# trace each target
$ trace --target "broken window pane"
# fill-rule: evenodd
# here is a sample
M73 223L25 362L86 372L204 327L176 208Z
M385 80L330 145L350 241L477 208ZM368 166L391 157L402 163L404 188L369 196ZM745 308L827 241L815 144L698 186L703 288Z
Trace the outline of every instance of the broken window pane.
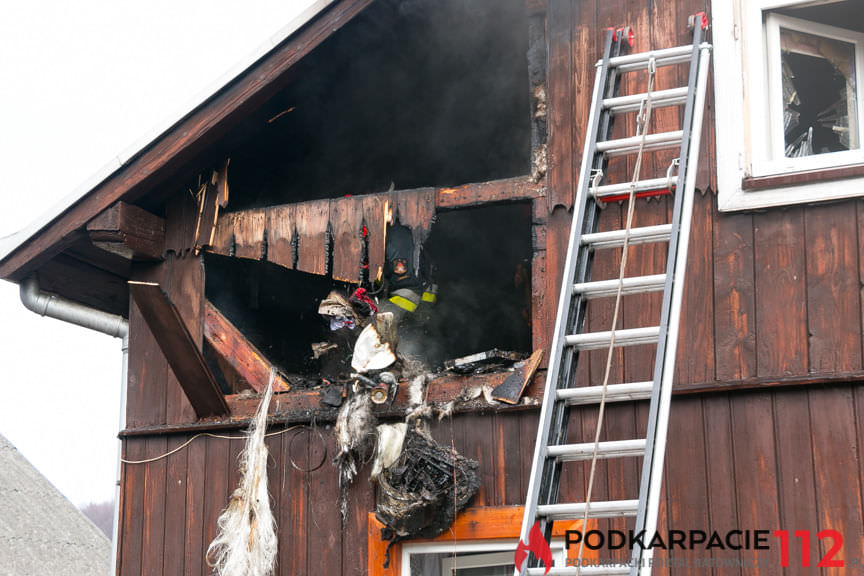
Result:
M780 35L785 157L798 157L849 150L859 149L855 67L855 45L851 43L780 27Z

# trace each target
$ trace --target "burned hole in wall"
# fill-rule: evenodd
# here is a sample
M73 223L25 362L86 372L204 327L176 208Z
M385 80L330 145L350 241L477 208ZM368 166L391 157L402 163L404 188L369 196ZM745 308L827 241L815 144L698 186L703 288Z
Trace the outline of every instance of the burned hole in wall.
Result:
M444 187L529 174L531 120L527 56L529 31L523 0L404 0L376 0L297 64L282 89L230 134L211 154L214 161L231 157L231 211L315 199L382 192L392 185L399 190L429 186Z
M421 306L416 313L399 319L397 352L402 357L420 362L426 370L439 371L444 361L494 349L528 354L531 349L531 203L520 202L497 204L439 212L419 251L434 273L421 279L428 284L437 284L435 304ZM361 327L334 330L329 318L320 314L319 305L333 291L348 299L358 285L261 261L204 253L206 298L271 362L279 368L295 388L317 385L323 377L331 381L347 379L351 372L351 351ZM226 393L242 390L227 361L205 345L205 357ZM322 344L338 344L337 353L327 353L316 358L313 349ZM378 294L378 305L386 305L390 294L383 287Z
M316 380L321 368L311 355L312 344L324 340L330 332L318 313L318 306L331 290L350 291L350 285L330 278L289 269L264 261L227 257L205 253L204 262L206 277L205 296L268 360L276 365L295 384L304 384L306 379ZM224 380L226 375L211 349L207 355L214 373ZM223 381L223 387L233 392L235 387Z
M507 203L439 212L423 247L423 256L435 270L432 280L438 287L437 302L420 326L400 328L399 347L401 353L419 357L431 368L437 368L445 360L493 349L523 352L531 351L531 205L527 203Z

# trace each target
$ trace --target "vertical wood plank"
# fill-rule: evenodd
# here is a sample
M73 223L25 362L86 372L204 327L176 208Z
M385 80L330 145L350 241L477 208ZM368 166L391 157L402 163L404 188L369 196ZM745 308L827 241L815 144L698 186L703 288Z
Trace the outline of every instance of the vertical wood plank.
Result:
M280 548L278 561L281 576L289 576L307 574L307 528L309 524L308 501L305 470L310 468L308 445L311 434L307 428L299 428L283 435L281 460L283 469L280 494L281 507L278 518Z
M294 264L294 255L291 242L294 235L296 225L293 205L272 206L267 209L267 219L266 224L268 243L267 260L285 268L292 269Z
M187 502L188 447L166 457L166 480L164 496L165 510L164 545L163 553L162 574L183 574L185 570L185 537ZM176 449L182 445L188 438L184 435L169 437L166 442L166 453Z
M140 311L134 302L130 302L130 324L127 389L127 412L126 425L130 428L149 425L164 424L166 415L166 375L168 371L167 362ZM163 265L155 264L138 264L133 266L133 280L162 282L167 271Z
M308 527L307 549L309 574L325 576L338 576L341 571L342 562L341 547L342 527L339 506L338 470L326 462L326 454L336 454L335 437L332 430L329 426L326 430L322 430L326 445L323 445L317 435L311 436L310 455L313 465L323 459L325 464L318 469L308 473L310 521Z
M459 415L465 432L465 450L464 455L479 462L478 472L481 484L472 504L478 506L493 506L500 505L500 501L497 499L495 457L497 453L495 441L495 431L492 420L488 415L478 414Z
M861 313L858 289L858 250L856 214L847 203L806 207L805 212L807 294L807 304L809 368L810 372L854 371L862 368L861 349Z
M676 382L683 384L709 382L715 380L714 307L713 296L712 237L714 197L710 195L700 195L696 193L687 262L687 269L682 306L679 337L679 346L676 362Z
M685 527L710 527L707 503L708 499L706 464L707 459L706 447L710 446L703 434L703 422L704 416L701 398L676 399L671 410L668 435L670 441L667 448L666 482L669 524L674 529ZM670 550L670 558L681 563L676 565L675 574L705 574L705 568L697 565L696 560L704 558L705 554L702 550L677 550Z
M234 257L258 260L262 259L262 244L267 224L267 211L262 209L239 212L230 215L234 245Z
M123 506L121 519L120 542L118 553L118 560L119 572L122 576L139 576L142 572L142 550L144 515L144 467L140 465L123 463ZM123 456L125 460L140 460L146 458L146 440L142 438L125 438L123 442Z
M806 335L807 328L803 214L801 207L793 207L786 210L754 215L754 242L759 247L755 252L755 264L757 324L757 376L775 376L806 373L808 357Z
M361 231L363 218L362 205L362 197L344 197L330 200L330 222L333 238L333 275L336 279L348 282L359 282L362 249L362 238Z
M224 439L207 437L205 441L206 445L206 484L204 493L203 540L203 552L205 552L217 533L217 519L221 512L228 505L228 498L229 456L230 450L229 441ZM205 574L210 574L205 561L203 568Z
M755 299L753 217L749 214L725 214L716 216L713 239L715 334L716 378L720 381L745 379L756 376L756 303Z
M823 574L832 575L848 574L848 568L853 562L864 557L864 522L862 518L861 481L858 464L860 457L857 444L855 414L852 391L849 386L809 390L810 410L810 426L812 430L813 466L820 530L837 530L843 535L844 545L834 558L845 563L845 568L826 568ZM830 539L820 541L818 558L825 556L831 544Z
M807 390L790 390L774 394L775 434L781 441L777 443L778 487L780 506L780 524L783 529L795 530L808 529L813 530L818 524L816 494L814 484L814 465L811 444L812 432L810 424L810 410ZM812 568L804 568L800 562L792 562L785 574L812 574ZM801 541L790 537L790 558L802 558ZM809 548L810 558L817 558L818 542L813 537Z
M144 469L144 520L142 544L142 575L162 576L163 572L163 564L162 560L164 553L165 519L166 459L159 459L142 465ZM154 458L166 453L166 439L163 435L146 440L146 458Z
M385 254L384 238L385 234L384 213L384 207L387 199L385 195L371 195L362 197L363 222L367 229L368 233L369 280L376 278L379 269L383 269Z
M669 462L665 460L661 486L656 529L659 534L666 534L671 529L677 529L670 519L671 514L669 496L670 467ZM669 565L669 555L667 551L662 549L655 549L654 558L657 565L653 572L659 576L666 576L673 573ZM649 402L643 401L637 404L637 426L640 431L646 431L647 427L649 407ZM671 411L675 410L674 404Z
M496 485L496 501L503 505L522 504L527 486L522 487L521 478L521 470L526 467L530 467L534 452L521 453L521 434L520 425L521 415L512 413L500 413L495 415L496 461L495 481Z
M774 530L781 527L777 497L777 465L775 448L776 442L773 426L767 424L773 421L772 394L759 392L735 395L732 399L732 424L734 432L734 455L738 528L744 530ZM741 574L763 576L783 573L780 563L779 547L769 550L742 550L741 555L745 565Z
M341 540L342 576L365 576L366 572L369 541L368 528L368 513L375 511L375 489L368 479L372 464L368 464L360 469L357 477L349 489L349 514ZM328 462L326 466L332 470L332 466Z
M299 241L299 254L297 269L314 274L324 275L326 266L326 237L329 218L329 203L317 201L297 203L292 207Z
M201 258L188 253L182 258L176 256L173 252L168 252L164 266L166 270L164 288L176 307L198 347L202 347L203 337L204 273ZM166 423L171 424L194 421L196 417L195 412L173 372L169 369L166 374Z
M274 520L276 524L277 548L277 553L276 564L274 574L279 575L282 567L279 564L278 551L283 545L281 538L281 532L279 522L279 515L283 502L281 498L281 494L283 463L281 458L283 434L277 433L283 430L275 429L277 430L268 430L269 436L265 437L265 444L268 451L267 467L268 492L270 499L270 505Z
M531 469L531 462L533 461L534 449L538 432L539 418L539 410L520 413L519 424L519 452L522 456L523 464L520 469L520 483L522 487L521 496L519 503L524 503L528 488ZM572 481L568 484L572 485Z
M573 122L572 49L572 3L568 0L554 0L549 3L547 21L547 63L548 131L548 186L547 201L548 211L553 212L557 206L570 207L573 201L575 184L573 180L574 168L573 138L572 129Z
M186 448L187 458L186 492L185 496L186 508L184 538L185 545L184 564L184 574L191 576L203 575L208 573L204 559L206 548L204 540L205 532L205 492L208 487L207 482L208 474L207 465L207 439L199 438L194 441Z
M730 396L726 394L703 398L704 434L706 441L705 465L708 485L707 500L709 523L712 529L722 533L739 528L736 488L738 484L734 463L733 434L730 401ZM740 574L740 568L735 565L740 559L740 554L735 550L727 550L711 549L711 558L716 562L722 563L729 562L730 566L715 566L712 573L716 576L724 576Z

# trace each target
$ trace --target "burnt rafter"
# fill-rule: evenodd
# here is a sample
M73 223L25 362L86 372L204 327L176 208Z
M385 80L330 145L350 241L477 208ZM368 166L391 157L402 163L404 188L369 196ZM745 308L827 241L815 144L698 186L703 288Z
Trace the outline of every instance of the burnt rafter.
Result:
M137 206L120 201L114 204L87 223L86 227L90 240L94 246L129 260L140 261L158 261L163 259L165 240L165 220Z
M269 373L272 363L250 342L246 338L209 300L205 305L204 316L204 337L217 354L221 356L241 378L257 392L263 392L269 380ZM290 389L290 385L278 374L274 383L275 391L286 391Z
M210 416L225 416L229 414L229 409L224 397L200 350L175 306L157 283L129 281L130 295L139 309L152 334L185 393L196 414L200 418Z
M526 176L445 188L426 188L303 202L227 213L219 217L209 251L221 255L258 260L265 260L283 267L321 275L331 274L337 280L356 282L365 269L373 276L384 259L385 211L391 210L400 222L414 229L428 232L436 210L476 206L493 202L534 200L545 195L545 181L534 182Z

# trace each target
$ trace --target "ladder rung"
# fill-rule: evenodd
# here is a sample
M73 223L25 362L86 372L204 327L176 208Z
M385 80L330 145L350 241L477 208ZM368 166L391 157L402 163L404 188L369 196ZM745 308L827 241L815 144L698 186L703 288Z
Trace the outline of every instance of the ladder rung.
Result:
M599 142L596 143L596 152L605 152L607 157L614 157L624 155L637 153L644 138L640 135L631 137ZM645 135L643 149L646 151L653 151L677 147L680 146L684 131L678 130L669 132L650 134Z
M646 442L645 438L620 441L605 441L598 444L597 457L603 459L644 456ZM547 450L547 457L555 458L562 462L569 461L575 461L592 460L594 452L594 442L549 446Z
M603 501L591 502L588 517L593 518L605 518L635 516L638 508L638 500ZM584 518L586 503L565 503L558 504L541 505L537 507L537 516L553 520L574 519Z
M619 72L625 72L643 69L647 68L650 60L653 56L657 67L681 63L689 61L693 53L694 48L692 44L670 48L646 52L613 57L609 59L609 66L613 68L617 68Z
M554 567L549 570L548 576L621 576L630 574L630 568L627 564L606 566L600 565L596 566L590 565L590 560L586 560L586 565L580 568L574 567ZM543 566L538 568L528 568L525 573L530 576L543 576L546 572Z
M622 295L646 293L663 290L666 278L666 274L653 275L625 278L622 280ZM619 282L616 278L610 280L598 281L586 283L575 284L573 289L575 294L580 294L587 299L616 296Z
M673 176L669 178L658 178L638 181L634 184L636 193L674 187L677 186L677 176ZM629 194L632 183L628 182L599 186L591 191L594 197L601 200L609 196L623 194Z
M606 402L617 402L643 400L651 397L653 386L653 381L640 382L608 385L606 392ZM560 389L556 392L557 399L565 402L569 405L580 405L597 404L601 401L602 386L588 386L584 387Z
M659 337L659 326L615 330L615 346L619 347L646 344L653 344L657 342ZM588 350L604 348L608 347L611 337L611 331L602 331L579 334L567 335L565 338L566 345L575 347L580 350Z
M634 228L630 230L629 243L631 245L669 241L672 228L671 224L663 224L653 226ZM589 245L593 250L608 248L622 247L624 243L625 229L613 231L585 234L581 238L582 245Z
M648 93L637 94L608 98L604 99L602 103L603 107L609 110L610 114L619 114L639 111L643 102L647 99ZM655 91L651 93L652 108L656 109L664 107L679 105L686 103L688 91L688 87L681 87L671 89Z

